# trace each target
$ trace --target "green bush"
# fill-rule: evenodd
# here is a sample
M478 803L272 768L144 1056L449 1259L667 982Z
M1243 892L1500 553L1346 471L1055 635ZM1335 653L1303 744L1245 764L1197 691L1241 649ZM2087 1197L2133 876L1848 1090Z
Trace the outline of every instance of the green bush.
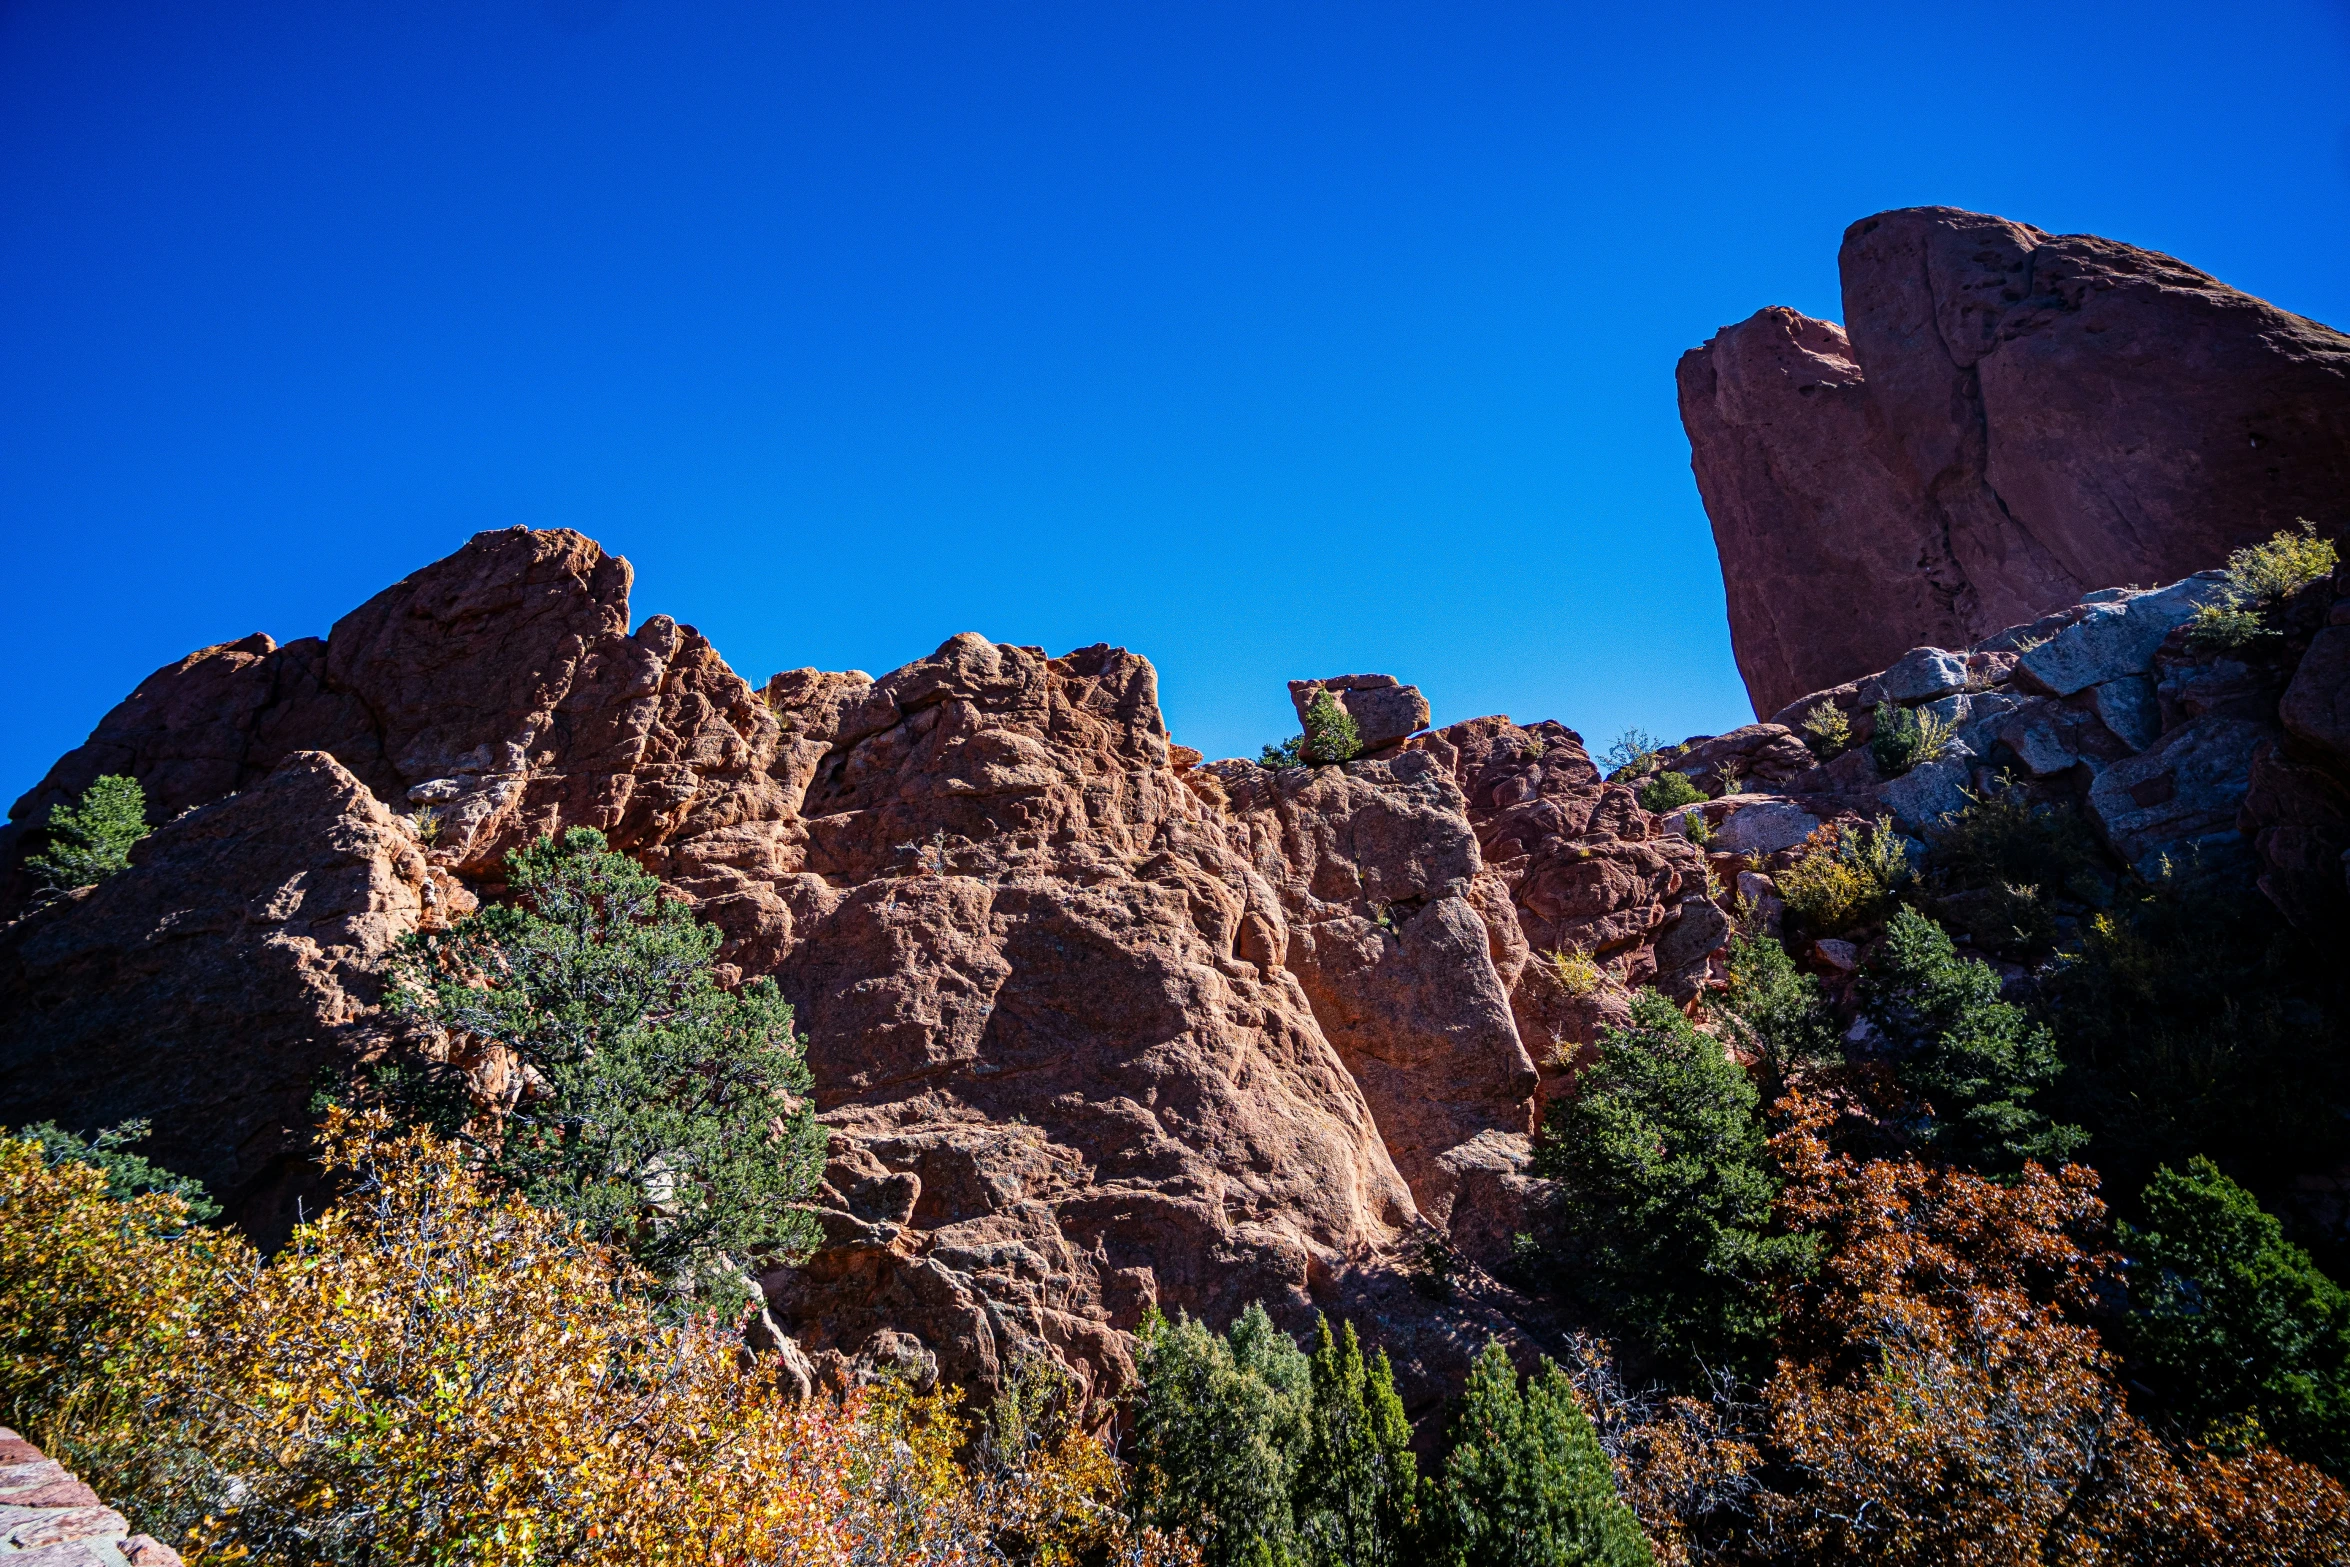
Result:
M1793 863L1773 877L1780 897L1805 933L1816 936L1832 935L1880 920L1892 905L1895 892L1911 878L1907 847L1887 815L1865 836L1830 823L1809 834Z
M2334 572L2339 560L2334 542L2317 536L2314 523L2304 519L2298 523L2298 531L2280 530L2263 543L2236 550L2229 555L2226 570L2231 589L2248 601L2274 603Z
M2063 1069L2052 1035L2021 1009L2002 1000L2000 975L1981 961L1959 959L1946 932L1919 911L1904 908L1889 921L1883 946L1861 974L1861 1006L1887 1038L1899 1083L1929 1108L1920 1138L1943 1158L1989 1172L2014 1172L2027 1159L2061 1163L2087 1139L2079 1127L2054 1123L2029 1101L2058 1080Z
M1262 747L1258 765L1270 769L1279 770L1310 765L1332 765L1358 758L1362 750L1359 726L1332 692L1321 688L1309 701L1304 721L1304 732L1276 745Z
M182 1200L188 1221L202 1225L216 1219L221 1211L199 1181L159 1167L130 1149L149 1135L151 1123L136 1118L98 1131L84 1139L46 1121L23 1127L17 1135L38 1143L51 1168L69 1162L87 1165L106 1175L108 1196L118 1202L129 1202L147 1194L162 1193Z
M2130 1258L2132 1311L2126 1333L2133 1358L2198 1432L2216 1435L2249 1414L2282 1449L2338 1476L2350 1473L2350 1294L2317 1269L2306 1252L2284 1240L2279 1222L2209 1160L2197 1155L2183 1174L2161 1167L2142 1196L2146 1226L2120 1225L2120 1241Z
M1631 1026L1602 1034L1598 1060L1579 1077L1573 1097L1555 1102L1536 1152L1536 1172L1559 1181L1557 1272L1560 1286L1679 1371L1751 1359L1762 1350L1775 1324L1769 1287L1791 1269L1809 1268L1810 1240L1767 1234L1778 1186L1767 1159L1756 1086L1717 1041L1699 1032L1677 1008L1651 991L1633 998Z
M1136 1358L1140 1382L1127 1452L1135 1473L1129 1501L1136 1523L1186 1531L1201 1546L1205 1567L1274 1567L1302 1562L1290 1497L1306 1446L1314 1404L1309 1360L1268 1318L1261 1305L1251 1305L1222 1335L1180 1314L1173 1323L1153 1311L1137 1337Z
M1875 729L1869 742L1873 759L1884 776L1895 777L1905 773L1915 766L1940 759L1948 750L1953 737L1952 727L1938 715L1923 709L1909 709L1885 701L1875 708Z
M1808 710L1802 720L1803 739L1818 760L1828 761L1850 749L1852 741L1850 720L1842 709L1829 702L1821 702Z
M1929 866L1954 887L1978 888L2001 885L2037 885L2051 892L2071 892L2078 882L2081 892L2094 897L2103 891L2093 878L2104 862L2089 829L2077 811L2035 801L2004 780L2002 786L1982 795L1966 792L1967 806L1947 818L1929 853Z
M1630 781L1642 777L1655 770L1667 748L1660 738L1637 727L1628 727L1597 760L1603 773L1610 782Z
M1703 801L1707 797L1685 774L1668 769L1658 772L1637 790L1637 799L1644 810L1660 814L1685 805Z
M94 780L73 805L57 804L50 810L43 849L26 857L26 868L47 888L64 891L92 885L127 867L130 847L149 834L144 790L135 778L107 774Z
M1729 987L1714 1002L1738 1043L1758 1058L1771 1084L1783 1087L1798 1071L1842 1057L1834 1020L1821 995L1818 979L1797 969L1781 942L1769 936L1743 936L1733 939L1729 952Z
M2260 639L2279 634L2267 627L2259 610L2246 608L2234 603L2212 603L2198 606L2184 634L2187 646L2198 652L2226 652L2241 649Z
M2185 636L2189 646L2199 651L2232 651L2278 633L2267 627L2262 611L2335 571L2338 561L2335 544L2316 535L2314 524L2303 519L2297 532L2281 530L2265 542L2231 552L2220 601L2199 606Z
M451 1067L384 1073L377 1087L402 1113L467 1141L486 1169L533 1203L578 1217L594 1235L626 1249L677 1293L729 1304L744 1300L740 1267L754 1257L794 1255L815 1241L815 1222L799 1205L819 1179L826 1147L788 1005L768 979L728 993L712 975L721 936L591 829L573 829L508 856L514 905L484 909L444 932L412 935L395 952L388 1003L395 1014L429 1026L451 1042L484 1041L507 1048L536 1080L505 1105L483 1105Z
M1564 1371L1548 1359L1523 1388L1499 1340L1491 1340L1473 1365L1440 1480L1430 1483L1424 1508L1427 1561L1449 1567L1647 1567L1654 1560L1635 1518L1617 1494L1614 1472Z

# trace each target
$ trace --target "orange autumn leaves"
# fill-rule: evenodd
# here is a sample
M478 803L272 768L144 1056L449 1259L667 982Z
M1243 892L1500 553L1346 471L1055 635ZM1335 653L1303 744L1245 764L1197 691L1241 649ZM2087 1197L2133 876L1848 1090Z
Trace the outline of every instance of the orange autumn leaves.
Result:
M1911 1159L1858 1160L1832 1151L1824 1136L1832 1110L1800 1093L1785 1101L1773 1151L1785 1179L1783 1222L1821 1239L1821 1271L1787 1292L1780 1358L1761 1395L1766 1442L1801 1481L1760 1495L1756 1527L1786 1558L1964 1567L2157 1562L2317 1563L2350 1560L2350 1495L2322 1473L2258 1446L2237 1455L2161 1440L2127 1409L2114 1362L2091 1323L2113 1300L2120 1258L2084 1243L2104 1230L2094 1171L2028 1165L2011 1185Z
M1148 1563L1186 1560L1178 1545L1124 1526L1117 1464L1043 1389L1016 1430L997 1422L973 1444L948 1395L895 1392L792 1404L765 1368L743 1368L739 1336L708 1319L660 1320L624 1262L584 1242L568 1221L482 1188L455 1150L420 1133L396 1134L379 1118L336 1114L324 1137L328 1160L353 1176L345 1197L266 1264L240 1239L189 1228L170 1197L111 1202L96 1171L46 1164L34 1144L0 1140L0 1391L10 1412L146 1527L186 1539L191 1561L396 1561L406 1563L949 1563L1012 1548L1041 1567L1088 1559Z

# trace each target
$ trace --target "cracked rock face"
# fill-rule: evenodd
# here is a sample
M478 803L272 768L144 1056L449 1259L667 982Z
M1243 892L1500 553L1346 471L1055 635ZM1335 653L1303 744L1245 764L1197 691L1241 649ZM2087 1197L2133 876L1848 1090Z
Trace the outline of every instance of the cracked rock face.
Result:
M793 669L752 688L693 630L658 615L630 631L627 565L576 533L488 533L353 611L322 641L225 643L156 673L16 807L1 856L0 1079L13 1118L89 1127L149 1116L158 1160L202 1178L265 1239L292 1222L317 1075L383 1046L380 967L399 936L499 894L503 855L542 832L595 826L723 929L726 974L773 977L795 1005L833 1148L818 1202L827 1242L810 1264L765 1275L776 1325L803 1345L811 1374L846 1378L887 1363L985 1390L1019 1354L1053 1355L1102 1392L1131 1374L1128 1333L1153 1306L1224 1322L1254 1299L1301 1328L1316 1307L1378 1311L1408 1393L1431 1397L1506 1320L1475 1301L1435 1302L1405 1284L1400 1264L1433 1238L1473 1260L1500 1258L1540 1193L1527 1159L1539 1103L1642 982L1693 995L1727 929L1705 897L1702 855L1598 776L1571 730L1491 718L1407 738L1427 717L1419 694L1381 675L1326 682L1380 721L1381 754L1342 766L1271 771L1170 745L1148 661L1105 645L1057 656L964 634L890 675ZM163 825L110 882L35 909L17 870L28 826L104 771L140 777Z
M1768 308L1682 356L1677 385L1693 466L1720 549L1736 657L1758 714L1892 663L1911 647L1961 648L2111 586L2176 581L2304 517L2335 527L2350 483L2350 337L2235 290L2167 256L2091 236L2062 236L1956 208L1910 208L1879 214L1847 229L1839 258L1845 314L1842 326Z

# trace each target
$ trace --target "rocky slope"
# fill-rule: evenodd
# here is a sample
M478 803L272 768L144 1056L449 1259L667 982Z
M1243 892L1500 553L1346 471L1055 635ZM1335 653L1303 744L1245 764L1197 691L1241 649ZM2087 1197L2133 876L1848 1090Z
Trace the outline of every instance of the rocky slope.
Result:
M1696 848L1600 778L1571 730L1484 718L1428 734L1419 693L1377 676L1329 681L1377 746L1345 767L1272 771L1171 745L1148 661L1109 646L1052 656L964 635L889 676L790 670L754 690L695 632L658 616L629 633L628 566L576 533L489 533L354 610L322 641L224 643L155 673L15 807L4 852L13 879L25 829L104 772L140 777L161 823L121 875L41 907L12 879L0 939L0 1101L10 1122L153 1120L153 1157L205 1180L257 1234L281 1235L306 1194L307 1095L321 1073L385 1048L379 971L392 941L496 893L504 853L561 826L599 827L724 929L733 973L774 976L797 1007L834 1148L822 1198L828 1245L810 1266L767 1276L776 1316L824 1370L886 1358L987 1387L1013 1353L1044 1351L1113 1384L1129 1369L1124 1334L1152 1304L1222 1320L1255 1298L1302 1322L1315 1304L1377 1314L1410 1382L1434 1389L1497 1327L1498 1289L1439 1302L1406 1286L1405 1267L1432 1240L1492 1261L1526 1220L1528 1140L1545 1086L1643 982L1694 995L1727 933ZM1596 953L1608 979L1577 995L1542 952Z
M1695 473L1720 550L1736 657L1758 714L1773 713L1798 695L1882 668L1915 645L1965 646L2105 588L2174 581L2306 516L2333 534L2350 525L2350 336L2268 305L2162 254L2090 236L2057 236L2002 219L1943 207L1880 213L1847 229L1839 255L1843 325L1767 308L1682 356L1677 385Z

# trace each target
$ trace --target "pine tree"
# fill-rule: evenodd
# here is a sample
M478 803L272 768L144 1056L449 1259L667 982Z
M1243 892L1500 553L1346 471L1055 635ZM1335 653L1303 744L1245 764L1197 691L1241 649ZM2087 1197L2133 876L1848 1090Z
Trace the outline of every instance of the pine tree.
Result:
M1444 1567L1650 1567L1652 1555L1635 1517L1617 1494L1612 1467L1571 1384L1559 1366L1545 1358L1540 1372L1523 1388L1499 1340L1491 1340L1473 1366L1441 1480L1429 1485L1425 1510L1430 1558Z
M1326 1318L1318 1319L1316 1347L1310 1359L1312 1409L1308 1442L1293 1492L1298 1528L1311 1567L1383 1567L1408 1561L1408 1542L1415 1523L1416 1460L1409 1449L1410 1431L1384 1350L1366 1363L1351 1322L1334 1335Z
M1980 961L1959 959L1946 932L1915 909L1903 908L1888 922L1884 947L1861 978L1862 1005L1896 1050L1895 1072L1903 1086L1932 1106L1922 1137L1943 1158L1991 1172L2014 1172L2028 1159L2060 1164L2087 1139L2078 1127L2056 1124L2029 1101L2056 1082L2064 1069L2051 1033L2001 997L2000 975Z
M63 891L92 885L127 867L130 847L148 834L144 790L135 778L109 774L95 779L74 805L53 805L46 827L46 844L43 851L26 857L26 868L48 888Z
M1769 1234L1777 1184L1767 1162L1756 1086L1716 1040L1698 1032L1677 1007L1650 991L1633 998L1631 1027L1605 1032L1599 1043L1600 1060L1582 1074L1574 1097L1556 1103L1536 1155L1537 1172L1559 1180L1560 1281L1567 1290L1678 1369L1758 1355L1776 1322L1768 1291L1778 1277L1809 1268L1810 1244L1801 1237Z
M450 1069L385 1074L378 1085L399 1109L447 1134L467 1136L486 1170L533 1203L573 1215L599 1238L626 1249L678 1293L728 1305L746 1302L741 1272L755 1256L788 1256L814 1242L814 1220L797 1206L819 1180L826 1146L789 1007L768 979L731 993L718 985L712 965L722 937L592 829L574 829L512 853L507 866L516 902L471 915L446 932L412 936L394 956L390 1010L459 1040L503 1046L520 1065L509 1100L484 1107Z
M2161 1167L2143 1194L2148 1227L2120 1226L2132 1267L2129 1342L2146 1371L2198 1427L2222 1426L2250 1414L2281 1448L2338 1476L2350 1475L2350 1294L2318 1269L2306 1251L2284 1240L2280 1223L2210 1160L2197 1156L2183 1174Z

